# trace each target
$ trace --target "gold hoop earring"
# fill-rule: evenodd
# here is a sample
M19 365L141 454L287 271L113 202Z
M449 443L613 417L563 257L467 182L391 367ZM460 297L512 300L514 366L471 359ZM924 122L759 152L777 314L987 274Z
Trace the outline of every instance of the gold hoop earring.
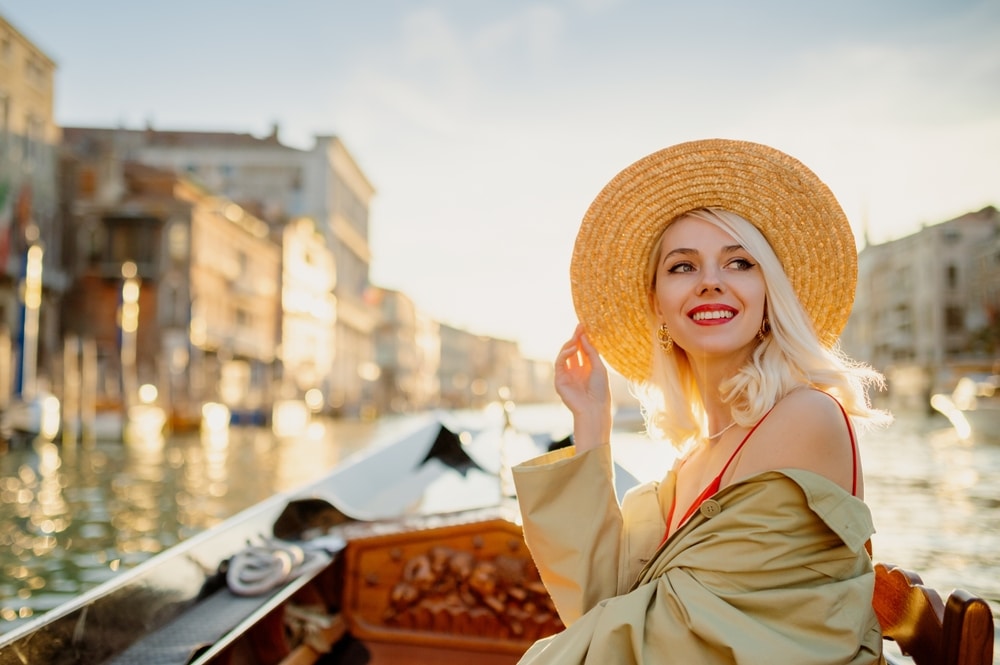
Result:
M666 324L662 324L657 331L657 338L663 351L667 353L671 352L674 344Z
M759 329L757 333L757 337L760 342L765 342L766 336L771 330L769 321L767 317L765 316L762 321L761 327Z

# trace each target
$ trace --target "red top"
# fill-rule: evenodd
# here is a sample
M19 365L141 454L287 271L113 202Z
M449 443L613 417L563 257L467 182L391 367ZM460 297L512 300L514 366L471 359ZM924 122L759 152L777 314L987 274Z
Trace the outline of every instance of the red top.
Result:
M734 451L720 472L697 497L684 515L677 528L688 520L701 505L705 501L719 491L722 479L729 466L753 433L770 413L769 410L749 431ZM857 457L855 436L847 414L842 405L834 398L847 423L852 449L852 495L856 496L857 486ZM667 521L666 532L664 537L665 541L670 533L670 526L673 520L676 500L672 502ZM682 467L685 460L681 460Z

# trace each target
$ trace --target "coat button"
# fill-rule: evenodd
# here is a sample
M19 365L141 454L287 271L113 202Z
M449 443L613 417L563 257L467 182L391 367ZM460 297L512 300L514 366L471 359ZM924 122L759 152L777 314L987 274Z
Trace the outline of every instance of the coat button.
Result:
M712 499L708 499L700 505L699 510L704 517L711 518L717 515L721 512L721 505L716 501Z

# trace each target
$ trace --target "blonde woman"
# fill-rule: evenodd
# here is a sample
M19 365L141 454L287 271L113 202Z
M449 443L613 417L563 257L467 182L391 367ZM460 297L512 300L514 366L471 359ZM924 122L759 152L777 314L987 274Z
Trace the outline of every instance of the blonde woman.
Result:
M738 663L853 664L881 662L881 633L871 605L875 574L865 547L874 529L863 499L863 477L854 426L888 422L888 415L870 407L867 390L882 383L878 373L842 355L835 344L851 310L856 280L856 249L848 221L828 188L800 162L770 147L748 142L714 139L676 145L637 161L609 183L590 207L578 234L570 273L580 325L556 358L556 389L574 419L574 447L550 453L514 469L528 547L568 629L531 647L523 663ZM619 505L614 494L611 457L611 399L605 362L632 381L643 405L648 431L682 453L662 481L633 488Z

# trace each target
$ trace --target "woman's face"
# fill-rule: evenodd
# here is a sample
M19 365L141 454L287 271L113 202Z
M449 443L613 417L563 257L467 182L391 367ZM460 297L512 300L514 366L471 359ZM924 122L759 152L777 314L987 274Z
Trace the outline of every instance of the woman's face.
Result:
M757 261L727 232L709 222L691 217L682 217L670 225L662 236L656 273L653 307L660 321L666 324L675 343L694 358L745 358L754 348L765 310L765 282Z

